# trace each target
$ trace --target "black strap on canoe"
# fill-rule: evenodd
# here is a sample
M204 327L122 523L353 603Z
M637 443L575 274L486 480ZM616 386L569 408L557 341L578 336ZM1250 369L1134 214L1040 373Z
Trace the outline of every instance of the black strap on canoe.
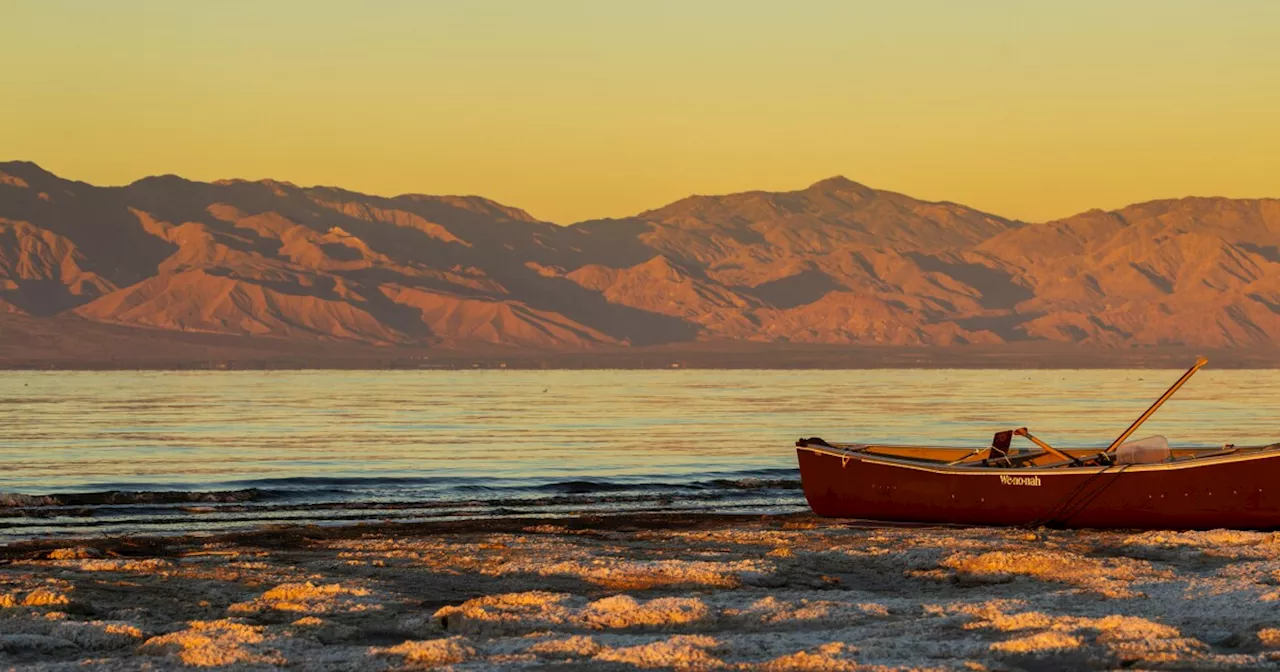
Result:
M1111 479L1092 491L1088 492L1088 487L1103 475L1119 475L1133 465L1127 464L1118 467L1115 471L1111 471L1111 467L1105 467L1091 476L1074 489L1045 515L1025 525L1029 529L1043 526L1050 527L1066 523L1073 517L1084 511L1098 496L1113 484L1118 479Z

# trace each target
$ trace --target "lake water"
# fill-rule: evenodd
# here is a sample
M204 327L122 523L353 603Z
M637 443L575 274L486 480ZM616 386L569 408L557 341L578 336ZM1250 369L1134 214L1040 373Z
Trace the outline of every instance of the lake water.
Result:
M1027 425L1040 437L1063 448L1105 445L1180 375L1180 371L936 370L807 371L503 371L168 372L1 372L0 391L0 543L36 536L218 531L292 522L335 524L366 521L659 510L770 512L803 509L793 444L802 435L844 441L986 446L994 431ZM1280 371L1201 371L1137 436L1165 433L1175 445L1268 444L1280 438L1273 416L1280 403Z

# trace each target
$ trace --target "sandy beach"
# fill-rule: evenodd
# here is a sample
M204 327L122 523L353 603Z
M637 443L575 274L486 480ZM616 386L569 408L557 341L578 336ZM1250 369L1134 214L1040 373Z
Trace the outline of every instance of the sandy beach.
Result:
M280 529L227 537L101 540L78 543L28 542L0 550L0 666L39 670L100 669L123 670L195 667L322 669L392 669L445 666L460 670L505 668L858 670L863 669L1251 669L1280 666L1280 622L1274 611L1280 592L1280 534L1227 531L1142 533L858 526L809 516L696 516L666 515Z

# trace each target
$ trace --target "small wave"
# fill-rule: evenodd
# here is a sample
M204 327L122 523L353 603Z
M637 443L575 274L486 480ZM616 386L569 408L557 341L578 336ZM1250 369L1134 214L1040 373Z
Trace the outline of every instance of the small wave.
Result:
M18 493L0 493L0 508L142 504L221 503L235 503L260 501L266 497L267 492L254 488L224 491L125 491L117 490L82 493L63 493L40 495L30 495Z
M550 492L566 495L591 494L615 492L686 492L692 490L715 490L800 489L800 482L797 471L793 469L762 469L737 472L710 472L702 475L704 479L679 482L668 480L651 480L645 477L631 477L619 479L580 479L550 482L530 488L535 491Z
M571 480L548 483L534 488L532 490L562 494L591 494L596 493L647 490L660 490L686 488L691 487L676 484L657 482L631 482L633 483L601 480Z
M701 482L711 487L746 490L765 489L800 489L801 481L797 478L789 479L748 477L739 479L717 479Z
M369 488L373 487L454 484L473 482L482 482L491 480L479 477L447 476L399 476L378 475L374 476L294 476L248 479L224 482L228 485L255 488L321 489L334 487L347 488Z

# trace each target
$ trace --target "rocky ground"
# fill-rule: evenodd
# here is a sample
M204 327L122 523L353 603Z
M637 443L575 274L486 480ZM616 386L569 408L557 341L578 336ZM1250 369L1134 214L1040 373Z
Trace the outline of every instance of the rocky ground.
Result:
M856 670L861 669L1249 669L1280 667L1280 534L1225 531L1144 533L861 527L809 517L679 517L669 516L280 531L229 538L165 540L108 540L79 544L32 544L0 550L0 666L27 669L166 669L186 666L309 669L491 668Z

